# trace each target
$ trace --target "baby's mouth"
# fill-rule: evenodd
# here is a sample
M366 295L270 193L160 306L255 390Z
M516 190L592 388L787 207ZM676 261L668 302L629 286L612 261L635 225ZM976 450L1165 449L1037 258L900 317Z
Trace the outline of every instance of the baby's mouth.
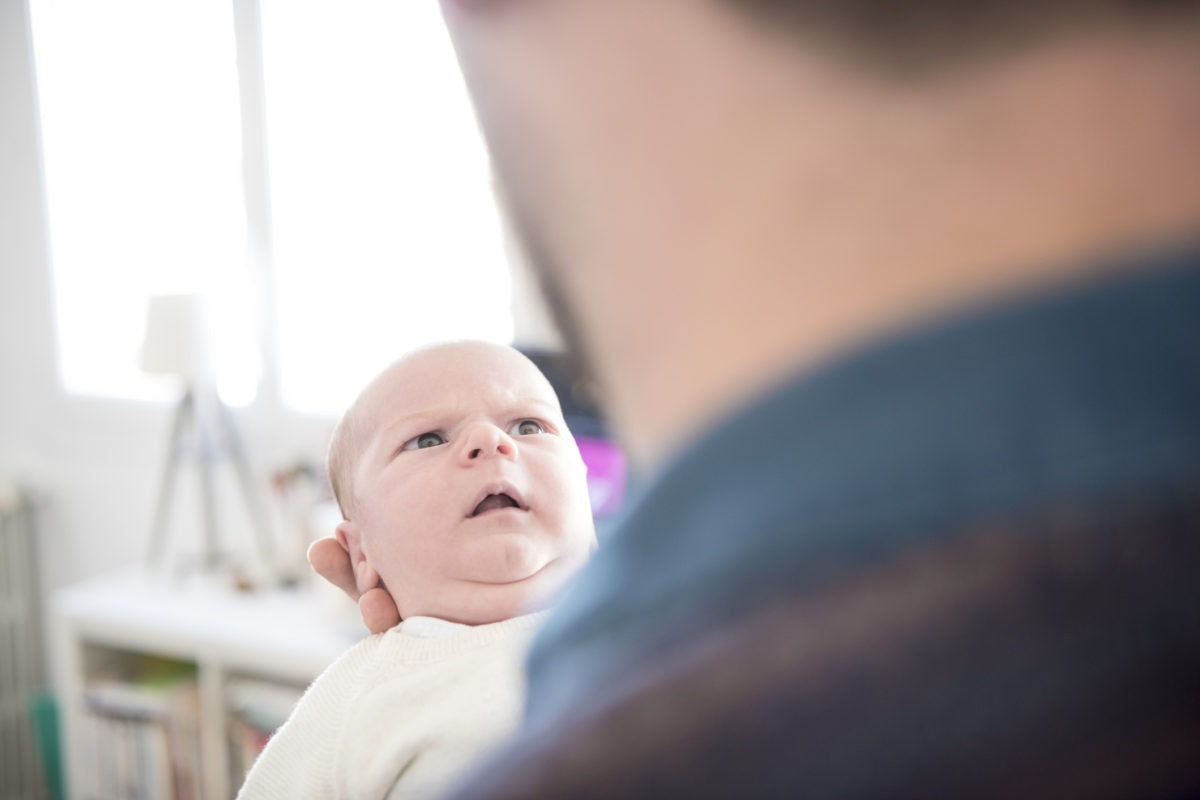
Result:
M492 510L508 508L519 508L520 504L506 493L488 494L474 509L471 516L475 517Z
M468 514L468 518L473 518L489 512L508 509L529 510L520 491L507 481L499 481L480 487L480 493L475 496L476 502Z

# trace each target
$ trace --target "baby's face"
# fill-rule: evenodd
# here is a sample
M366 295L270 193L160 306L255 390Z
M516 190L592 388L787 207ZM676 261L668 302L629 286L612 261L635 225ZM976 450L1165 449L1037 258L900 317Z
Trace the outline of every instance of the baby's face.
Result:
M508 618L536 605L584 563L596 544L583 464L549 384L528 360L509 348L477 343L447 345L415 354L384 374L362 398L366 435L352 478L354 499L346 537L359 536L366 568L378 573L404 617L423 614L476 625Z

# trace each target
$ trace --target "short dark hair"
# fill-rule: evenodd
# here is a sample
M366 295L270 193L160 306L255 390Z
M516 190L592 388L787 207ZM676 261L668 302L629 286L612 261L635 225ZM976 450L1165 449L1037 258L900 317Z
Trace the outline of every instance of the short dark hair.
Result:
M1033 42L1064 32L1124 24L1153 25L1177 21L1181 16L1200 16L1200 0L720 0L726 4L783 33L797 33L884 64L915 67L934 65L981 53L991 53Z

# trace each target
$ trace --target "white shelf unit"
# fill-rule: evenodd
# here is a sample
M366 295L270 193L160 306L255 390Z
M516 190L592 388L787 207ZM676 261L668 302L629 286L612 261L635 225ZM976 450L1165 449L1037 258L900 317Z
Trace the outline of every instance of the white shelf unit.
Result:
M226 739L229 712L224 689L230 679L253 678L298 687L305 686L364 633L349 601L309 590L277 590L240 594L209 580L172 581L162 576L133 571L100 578L60 590L54 597L54 678L60 709L68 796L76 800L106 800L104 790L90 782L81 735L87 724L86 688L104 664L148 656L172 660L194 667L197 688L200 800L222 800L236 795L236 779L230 776L229 748Z

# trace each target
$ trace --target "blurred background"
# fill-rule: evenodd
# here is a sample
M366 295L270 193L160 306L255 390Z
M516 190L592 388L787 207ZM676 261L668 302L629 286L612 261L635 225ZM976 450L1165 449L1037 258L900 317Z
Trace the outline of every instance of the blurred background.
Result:
M558 384L577 433L592 441L595 509L604 518L619 505L625 469L591 403L577 388L570 364L497 208L488 161L435 3L386 0L169 0L0 0L0 379L1 651L0 797L226 797L295 689L359 634L339 598L316 599L302 560L307 541L332 530L321 462L334 420L371 376L401 353L424 342L466 337L513 343L538 357ZM261 723L252 724L255 682L285 687Z

